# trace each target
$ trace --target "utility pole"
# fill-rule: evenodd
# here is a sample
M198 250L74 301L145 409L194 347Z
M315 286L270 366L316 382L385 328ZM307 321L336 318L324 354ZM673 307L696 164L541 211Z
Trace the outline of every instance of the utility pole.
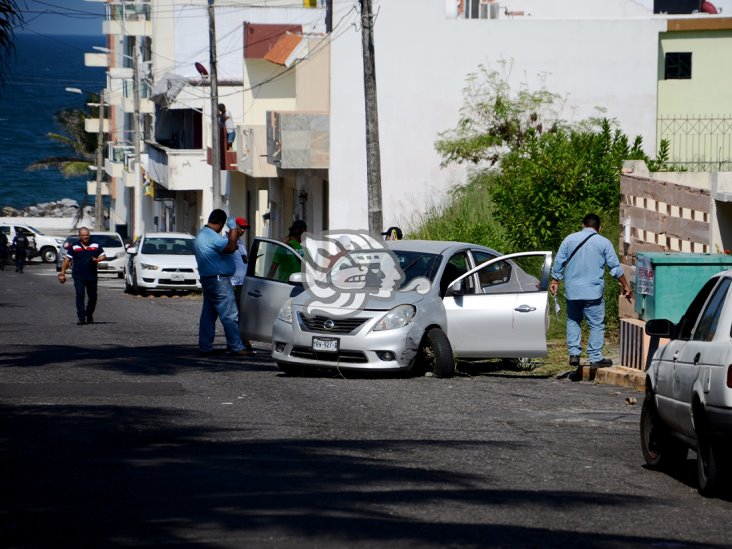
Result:
M210 90L211 112L212 140L212 200L214 209L221 208L221 159L220 136L218 117L218 92L216 38L214 4L214 0L208 0L209 35L210 49Z
M140 118L140 89L139 60L141 53L139 36L135 36L135 40L133 58L133 88L134 112L133 125L135 165L135 182L133 202L134 210L134 219L133 236L141 236L145 231L144 222L142 212L142 204L143 186L141 164L141 142L142 140Z
M101 89L99 96L99 128L97 144L96 159L96 181L95 204L95 210L94 227L96 231L104 231L103 220L102 178L103 162L103 131L104 111L105 107L104 98L105 89Z
M380 167L380 153L376 85L375 62L375 56L373 28L372 0L359 0L361 6L362 38L366 122L368 212L369 232L373 234L381 233L383 229L382 195Z

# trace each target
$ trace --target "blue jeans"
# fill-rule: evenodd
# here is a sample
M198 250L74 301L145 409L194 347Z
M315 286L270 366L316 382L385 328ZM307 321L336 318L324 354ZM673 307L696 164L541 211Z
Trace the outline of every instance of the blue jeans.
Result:
M582 351L581 342L581 322L584 318L587 322L589 329L589 337L587 347L588 357L591 363L603 360L602 349L604 344L605 318L605 310L604 297L593 300L567 300L567 318L566 339L570 356L580 356Z
M97 301L97 290L98 282L96 278L90 280L74 278L73 280L76 296L76 302L77 316L79 320L84 321L94 313ZM88 298L88 302L85 306L85 293Z
M238 312L233 289L229 277L202 277L201 282L203 293L203 305L200 319L199 332L199 347L201 351L206 352L212 351L215 334L215 324L218 317L221 321L224 329L228 349L236 353L244 348L239 332L238 319Z

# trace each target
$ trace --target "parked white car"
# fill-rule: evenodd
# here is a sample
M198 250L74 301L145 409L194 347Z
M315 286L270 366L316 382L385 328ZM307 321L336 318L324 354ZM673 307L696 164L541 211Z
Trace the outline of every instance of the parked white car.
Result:
M697 452L698 491L703 495L710 496L718 494L732 468L732 345L732 270L713 275L698 293L678 323L659 319L647 321L645 334L672 339L669 343L658 349L654 354L646 374L646 396L642 408L640 431L643 456L649 467L673 469L685 464L689 447Z
M547 304L551 252L528 252L503 256L497 251L474 244L450 242L408 240L384 242L380 249L360 249L333 257L334 263L320 274L325 282L322 288L303 291L301 272L281 276L281 266L287 264L290 274L299 267L300 256L285 243L258 237L253 244L241 298L240 330L244 338L273 342L272 358L285 373L296 374L306 367L350 370L431 372L438 377L451 377L454 373L454 357L469 359L499 358L514 359L543 356L547 353L546 334L549 323ZM537 276L528 275L516 261L532 258Z
M139 238L127 249L128 259L125 268L125 292L142 295L151 290L179 290L188 291L201 289L200 280L193 247L194 237L187 233L163 232L165 233L148 233Z
M128 256L121 235L115 232L101 232L91 231L91 241L101 245L104 250L107 259L97 265L98 273L101 274L108 273L117 275L118 278L123 278ZM60 271L67 254L68 249L71 244L79 239L78 235L73 235L66 238L60 247L58 257L56 263L56 270Z
M25 234L29 239L31 247L28 259L39 256L44 263L53 263L57 261L58 249L64 241L64 237L57 237L43 234L37 229L29 225L16 223L7 224L7 222L0 225L0 231L4 232L8 238L10 244L18 233Z

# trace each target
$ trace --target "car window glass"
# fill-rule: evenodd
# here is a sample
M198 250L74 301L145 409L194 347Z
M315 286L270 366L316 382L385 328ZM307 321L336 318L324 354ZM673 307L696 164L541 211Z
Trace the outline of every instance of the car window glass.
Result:
M457 278L469 270L469 261L465 252L460 252L452 256L447 263L440 280L440 295L445 297L449 284ZM475 294L475 286L472 275L464 280L464 294Z
M404 273L405 278L400 287L404 287L414 279L420 277L424 277L432 281L439 266L440 255L429 254L411 251L394 251L400 267Z
M10 234L10 227L6 226L2 226L1 228L0 226L0 231L8 235Z
M16 234L22 234L28 237L31 237L35 236L33 232L28 229L24 227L22 227L16 226Z
M194 250L193 246L194 240L191 238L181 238L158 237L145 239L142 248L141 253L151 255L194 255Z
M715 289L705 309L704 310L694 331L693 340L700 341L710 341L714 338L725 299L730 283L729 278L724 278Z
M717 277L707 281L702 288L697 294L678 323L678 339L688 340L691 336L691 332L694 326L703 306L714 287L718 281Z
M513 268L512 264L507 261L500 261L485 267L478 272L478 276L481 288L484 293L488 293L500 289L496 287L504 286L510 281ZM484 262L497 257L496 255L478 251L473 251L473 255L477 266Z
M116 248L123 247L123 244L119 238L115 236L109 235L97 235L91 234L91 241L100 245L104 248Z
M300 256L279 243L264 241L258 241L255 249L254 247L254 260L250 259L250 265L248 274L259 277L280 281L287 282L291 274L301 271L301 260Z

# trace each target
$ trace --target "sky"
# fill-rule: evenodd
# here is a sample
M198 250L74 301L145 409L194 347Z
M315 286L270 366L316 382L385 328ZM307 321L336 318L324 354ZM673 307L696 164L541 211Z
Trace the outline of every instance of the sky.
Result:
M99 1L71 0L15 0L23 15L26 22L24 29L16 29L17 34L28 33L48 35L101 35L104 16L104 3Z

